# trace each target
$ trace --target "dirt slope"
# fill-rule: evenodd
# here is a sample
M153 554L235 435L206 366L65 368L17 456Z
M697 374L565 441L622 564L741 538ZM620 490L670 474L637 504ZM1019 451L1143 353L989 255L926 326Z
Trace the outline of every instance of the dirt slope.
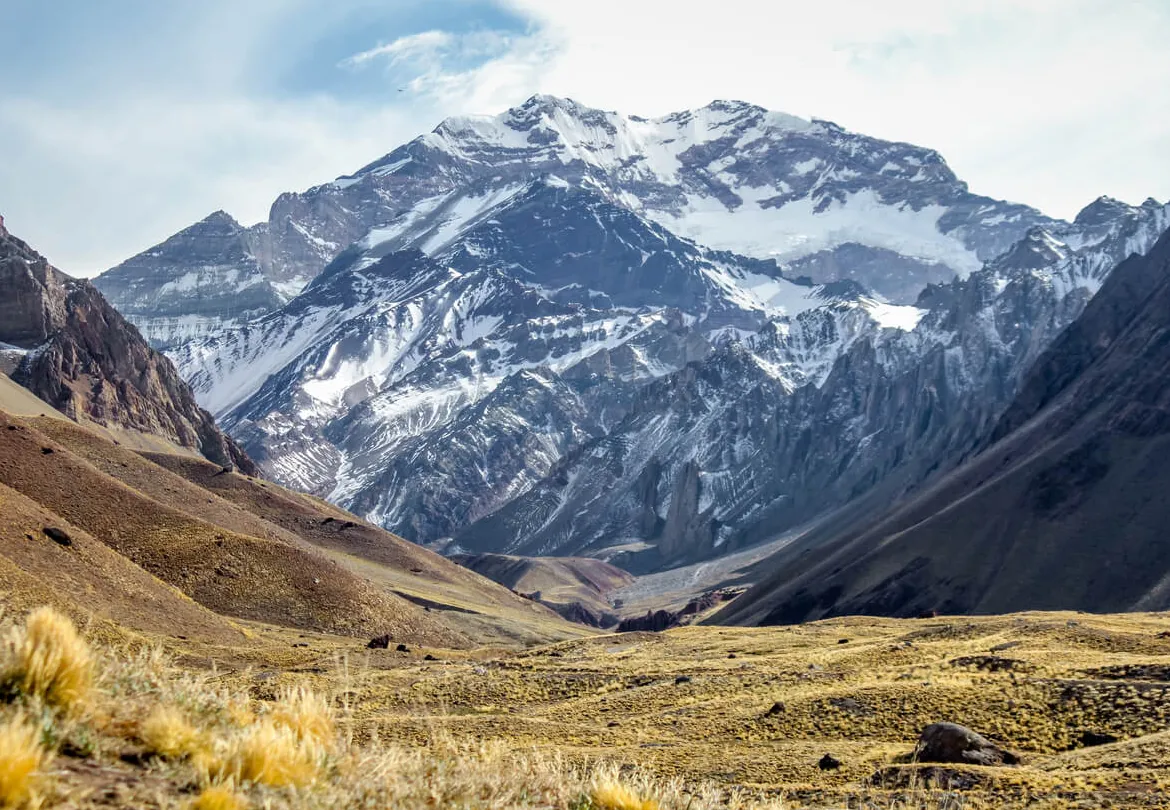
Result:
M0 414L0 482L50 510L210 609L225 615L328 632L369 637L385 633L431 645L466 645L466 639L411 603L374 586L332 561L278 537L246 533L245 517L233 514L240 530L226 529L197 516L203 510L227 514L209 493L184 492L176 481L173 497L159 500L112 477L28 423ZM160 496L161 480L146 488ZM168 473L156 467L160 479Z
M319 499L262 480L236 474L222 474L221 469L198 458L149 453L146 458L270 525L297 537L345 567L442 617L443 621L482 643L528 643L557 640L581 634L585 629L570 624L545 607L521 597L493 581Z
M77 527L6 486L0 484L0 585L6 608L22 612L42 604L52 604L88 624L91 617L105 619L134 631L171 637L188 636L222 644L245 644L245 636L237 625L199 605L173 587L156 578ZM68 540L53 540L44 529L62 530Z
M607 596L610 592L634 582L635 576L602 560L587 558L575 558L525 557L487 553L471 555L461 555L455 558L462 565L519 593L528 595L549 606L561 614L583 619L587 616L573 607L578 606L594 616L600 617L614 612Z

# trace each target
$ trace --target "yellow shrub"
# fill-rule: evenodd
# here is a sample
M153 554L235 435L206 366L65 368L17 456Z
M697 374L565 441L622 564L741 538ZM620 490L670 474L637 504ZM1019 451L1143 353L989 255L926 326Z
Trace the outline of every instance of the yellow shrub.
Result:
M190 724L182 712L173 706L157 706L141 724L139 728L139 737L150 753L170 759L180 759L200 753L206 749L204 738L200 731Z
M246 701L242 699L237 699L229 702L226 708L227 718L230 723L239 727L244 727L249 725L255 721L255 715Z
M306 688L301 686L283 689L270 716L276 725L289 729L302 741L310 741L325 747L332 747L335 741L335 726L333 709L325 698Z
M30 614L23 627L14 628L8 639L0 672L0 691L36 697L68 711L78 710L87 703L93 679L93 655L68 618L49 607L42 607Z
M220 779L230 779L237 782L252 782L277 787L304 787L316 781L323 750L311 741L302 741L292 729L275 723L269 718L265 718L228 741L224 750L207 770L210 776Z
M590 795L593 805L601 810L658 810L659 806L657 802L652 799L644 799L628 787L611 778L605 778L598 781L593 787Z
M230 785L215 785L205 788L188 806L188 810L245 810L248 804L246 799L235 792Z
M35 799L36 780L46 759L46 753L41 744L39 729L22 716L17 716L0 727L0 807L9 808L21 807Z

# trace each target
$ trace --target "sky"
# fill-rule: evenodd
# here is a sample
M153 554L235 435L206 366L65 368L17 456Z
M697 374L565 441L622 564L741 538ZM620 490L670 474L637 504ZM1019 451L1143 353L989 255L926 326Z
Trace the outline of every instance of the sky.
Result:
M1029 204L1066 219L1102 193L1131 202L1170 196L1170 1L1150 0L705 0L151 0L0 0L0 212L9 227L68 273L93 276L221 208L247 225L264 219L275 197L350 173L455 114L496 114L538 92L570 97L591 106L651 117L703 105L715 99L739 99L796 115L828 119L857 132L936 148L974 192Z

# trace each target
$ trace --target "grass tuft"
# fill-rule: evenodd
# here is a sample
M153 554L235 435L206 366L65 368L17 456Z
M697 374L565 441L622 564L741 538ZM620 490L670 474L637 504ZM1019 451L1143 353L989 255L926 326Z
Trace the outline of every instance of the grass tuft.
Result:
M36 783L48 755L41 744L41 730L22 715L17 715L0 727L0 808L20 808L36 802Z
M652 799L644 798L629 787L611 777L601 777L592 788L590 793L591 805L599 810L659 810L659 803Z
M214 758L208 770L211 777L221 780L229 779L241 783L250 782L276 787L306 787L314 783L318 777L323 751L315 742L301 740L295 731L266 717L227 741L223 753Z
M162 705L155 707L139 727L139 737L149 752L167 759L182 759L206 752L207 745L203 734L189 722L181 710L175 707Z
M0 691L11 699L20 695L36 698L70 713L80 711L88 701L93 682L93 655L87 643L81 637L69 618L49 607L42 607L30 614L23 626L14 628L9 634L0 666Z
M247 800L236 792L230 784L208 786L187 805L188 810L244 810L248 805Z
M334 712L328 701L322 696L303 686L283 689L270 716L274 724L293 732L302 743L311 743L325 747L330 747L335 743L336 735Z

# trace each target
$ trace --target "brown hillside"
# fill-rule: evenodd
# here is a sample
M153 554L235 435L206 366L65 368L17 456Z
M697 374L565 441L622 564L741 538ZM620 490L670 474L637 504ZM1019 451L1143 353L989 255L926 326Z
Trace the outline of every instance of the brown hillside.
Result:
M172 637L189 637L215 643L240 645L246 641L243 632L229 621L200 606L174 588L152 576L83 531L6 486L0 484L0 588L6 608L22 612L42 604L51 604L86 623L91 615L135 631ZM45 534L44 528L64 530L70 545L63 545Z
M275 624L364 637L388 633L402 639L439 646L464 646L467 640L413 604L381 590L336 563L280 538L257 536L222 527L196 516L205 510L227 515L208 494L182 494L176 482L174 507L113 478L28 423L0 414L0 481L57 514L217 613ZM245 516L234 514L233 520L246 520ZM149 488L158 496L158 483Z
M566 622L547 608L521 597L493 581L319 499L246 476L223 473L220 468L198 458L168 454L147 453L147 459L241 509L325 552L335 561L396 594L441 614L445 622L483 643L553 641L581 634L584 630Z
M460 564L517 592L528 595L551 607L562 615L571 615L582 621L592 616L599 625L605 616L614 610L606 596L609 592L634 582L635 576L599 559L572 557L559 558L547 557L526 557L498 554L459 555L456 559Z

